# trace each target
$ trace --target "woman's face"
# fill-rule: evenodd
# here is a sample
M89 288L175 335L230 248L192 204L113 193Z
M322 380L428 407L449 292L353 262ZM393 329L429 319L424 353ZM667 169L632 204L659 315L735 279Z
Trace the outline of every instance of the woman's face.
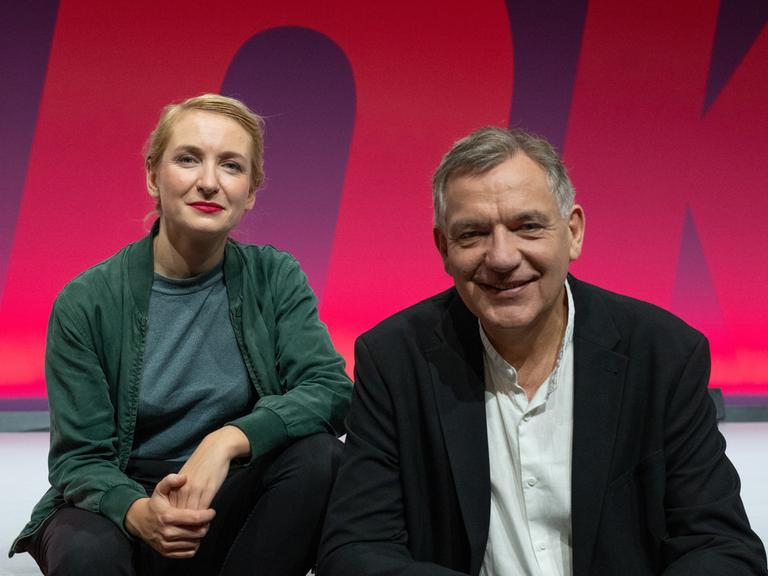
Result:
M147 171L147 182L150 195L160 202L161 223L169 234L219 237L226 234L238 224L245 212L253 207L255 195L251 185L251 138L247 131L233 119L220 114L192 109L183 113L174 124L168 144L155 168Z

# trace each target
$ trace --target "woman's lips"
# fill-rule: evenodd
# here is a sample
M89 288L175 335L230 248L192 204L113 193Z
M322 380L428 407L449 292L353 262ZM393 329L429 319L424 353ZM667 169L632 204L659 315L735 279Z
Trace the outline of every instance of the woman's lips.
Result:
M207 213L214 213L223 210L222 206L215 203L207 202L195 202L188 204L192 207L202 212Z

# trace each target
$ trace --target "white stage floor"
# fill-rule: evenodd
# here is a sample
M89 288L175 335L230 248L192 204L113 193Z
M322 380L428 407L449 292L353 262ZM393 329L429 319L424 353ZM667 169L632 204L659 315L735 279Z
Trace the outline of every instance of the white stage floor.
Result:
M26 554L16 555L11 559L7 559L7 551L12 541L28 519L31 508L47 488L47 463L48 433L30 432L26 433L0 433L0 462L2 466L0 477L0 556L0 576L27 576L40 574L34 561ZM739 471L742 481L742 497L754 529L764 542L768 541L768 467L765 462L768 439L768 423L723 423L721 429L728 443L728 454Z
M0 514L0 576L40 575L40 571L32 558L27 554L16 555L11 560L6 556L11 543L28 519L32 507L48 488L47 469L48 432L31 432L27 433L0 433L0 465L3 471L0 475L0 494L2 514Z

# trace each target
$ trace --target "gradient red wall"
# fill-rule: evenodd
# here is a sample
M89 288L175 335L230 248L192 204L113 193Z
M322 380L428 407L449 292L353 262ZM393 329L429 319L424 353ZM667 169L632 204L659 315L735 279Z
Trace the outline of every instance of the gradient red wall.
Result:
M730 394L768 395L768 258L764 247L768 209L768 59L767 4L761 0L652 0L645 2L527 0L452 2L391 0L380 4L347 0L232 1L223 6L139 0L106 2L64 0L41 2L35 11L15 5L2 8L0 68L4 82L0 111L0 398L44 397L43 356L47 317L56 294L69 279L145 233L144 217L152 208L144 186L141 149L164 104L209 90L238 96L267 117L266 186L237 237L289 249L299 257L321 301L321 315L350 364L354 337L384 317L449 285L431 241L430 176L452 141L485 124L521 126L549 137L563 152L588 220L585 253L573 270L582 279L659 304L708 334L714 351L712 383Z

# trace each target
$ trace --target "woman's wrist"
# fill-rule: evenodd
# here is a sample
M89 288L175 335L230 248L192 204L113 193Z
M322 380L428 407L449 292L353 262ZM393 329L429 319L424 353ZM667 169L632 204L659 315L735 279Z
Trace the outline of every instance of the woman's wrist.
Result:
M146 512L149 501L148 497L136 499L127 510L124 521L125 529L132 535L138 538L142 538L141 526L142 520Z
M208 435L208 438L217 445L217 449L222 450L227 456L230 461L238 458L247 457L250 453L250 444L246 435L237 426L226 425Z

